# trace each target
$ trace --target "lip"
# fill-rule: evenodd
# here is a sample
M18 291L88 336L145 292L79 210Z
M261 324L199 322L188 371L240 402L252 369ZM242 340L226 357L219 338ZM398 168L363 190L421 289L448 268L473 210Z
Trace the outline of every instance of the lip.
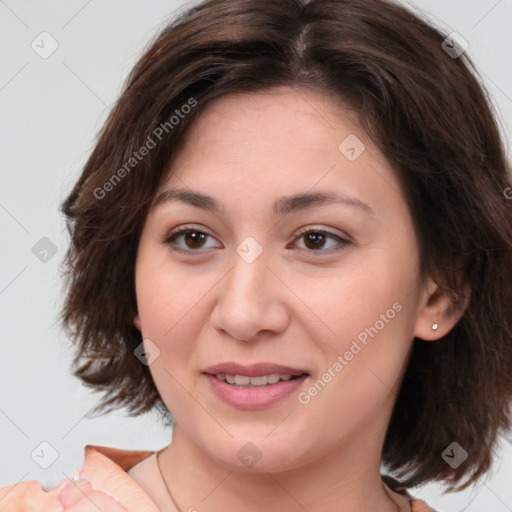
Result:
M246 366L233 362L224 362L206 368L203 372L211 375L215 375L219 373L223 373L231 375L243 375L253 377L274 374L298 376L308 372L303 369L289 367L268 362L259 363Z
M231 385L224 381L219 380L214 376L209 374L205 374L215 394L226 403L232 406L242 409L261 409L272 405L290 395L310 376L305 374L297 378L286 381L280 381L275 384L267 385L263 387L240 387L235 385Z
M242 409L260 409L271 406L293 393L310 375L305 370L277 364L264 362L246 366L232 362L225 362L208 367L203 373L207 379L214 393L227 404ZM272 374L291 375L297 378L260 387L246 387L231 385L214 377L219 373L234 375L242 375L254 377Z

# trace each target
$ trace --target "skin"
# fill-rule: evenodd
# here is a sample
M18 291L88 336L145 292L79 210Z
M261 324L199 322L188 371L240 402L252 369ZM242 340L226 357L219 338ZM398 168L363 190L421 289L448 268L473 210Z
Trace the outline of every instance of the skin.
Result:
M382 487L380 469L383 440L414 336L433 341L445 335L462 315L432 280L419 283L418 247L411 216L393 170L358 125L352 113L331 99L311 90L281 87L266 91L222 97L209 105L188 133L155 197L172 188L188 188L215 197L224 207L217 215L182 202L165 202L150 209L140 239L135 271L138 311L133 323L161 354L149 365L155 384L176 421L172 442L160 452L163 477L180 509L212 512L242 509L247 512L266 510L279 511L352 512L364 510L395 511L399 509ZM222 402L213 392L202 371L209 365L227 361L249 364L265 361L305 369L310 375L297 391L272 406L258 410L242 410ZM307 404L300 403L297 395L311 387L351 345L358 334L373 325L397 302L402 308ZM356 198L370 207L373 213L345 204L320 205L278 216L272 214L272 203L283 196L323 190L334 191ZM337 147L349 134L355 134L367 147L355 161L349 160ZM325 230L350 242L343 244L329 236L316 250L306 236L296 233L302 227ZM165 244L165 235L184 224L209 235L200 243L184 236ZM264 250L250 265L235 250L250 235ZM247 442L254 443L262 457L252 468L245 467L236 454Z

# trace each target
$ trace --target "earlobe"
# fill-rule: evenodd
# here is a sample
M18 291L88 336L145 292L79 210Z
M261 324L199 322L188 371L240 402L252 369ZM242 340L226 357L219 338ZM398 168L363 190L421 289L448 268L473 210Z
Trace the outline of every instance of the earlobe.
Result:
M136 314L133 319L133 323L136 328L140 331L141 331L141 323L139 314Z
M431 279L430 278L428 283L424 290L420 303L414 334L414 336L427 341L432 341L439 340L451 331L463 315L469 303L470 293L469 285L464 285L463 290L463 295L457 300L454 299L454 295Z

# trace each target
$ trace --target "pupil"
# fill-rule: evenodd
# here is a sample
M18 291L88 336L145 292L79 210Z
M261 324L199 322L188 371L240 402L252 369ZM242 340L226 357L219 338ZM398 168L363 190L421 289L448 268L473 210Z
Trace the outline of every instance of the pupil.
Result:
M205 234L203 233L194 232L190 232L185 235L185 239L188 246L192 248L196 248L201 246L201 245L204 240ZM189 244L189 241L193 242L191 243L193 244Z
M309 248L309 243L313 243L311 248L317 248L321 246L324 243L325 239L325 235L321 233L311 233L307 235L306 240L306 244Z

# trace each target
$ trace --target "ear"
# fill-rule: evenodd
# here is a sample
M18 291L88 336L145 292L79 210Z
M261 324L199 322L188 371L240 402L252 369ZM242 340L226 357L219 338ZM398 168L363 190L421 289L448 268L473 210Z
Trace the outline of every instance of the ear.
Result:
M133 321L133 323L136 328L140 331L141 331L141 323L139 314L138 313L134 316Z
M454 298L454 294L436 283L432 278L429 278L423 290L420 300L418 314L415 327L414 336L422 339L428 341L438 340L450 332L462 316L469 303L470 295L470 289L468 285L463 285L463 296L458 299Z

